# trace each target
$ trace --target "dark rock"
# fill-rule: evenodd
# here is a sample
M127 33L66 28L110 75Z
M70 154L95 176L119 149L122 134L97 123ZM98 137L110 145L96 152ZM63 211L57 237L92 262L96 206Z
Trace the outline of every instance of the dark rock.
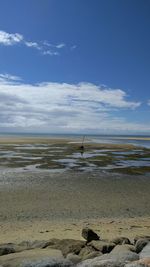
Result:
M86 241L87 239L87 243L92 241L93 240L99 240L100 238L92 229L88 228L83 228L82 231L82 236Z
M136 244L136 242L140 239L146 239L150 241L150 236L148 235L138 235L140 236L137 235L134 239L134 244Z
M137 253L140 253L145 246L149 243L149 240L147 239L138 239L135 245L135 249Z
M116 244L117 245L127 244L131 244L130 240L128 238L124 237L119 237L112 239L111 242Z
M5 245L0 245L0 256L9 254L17 252L15 250L15 249L14 245L15 246L14 244L3 244Z
M104 241L99 240L97 241L94 240L89 243L87 244L93 247L94 249L103 253L108 253L112 251L112 249L117 245L113 243L109 243Z

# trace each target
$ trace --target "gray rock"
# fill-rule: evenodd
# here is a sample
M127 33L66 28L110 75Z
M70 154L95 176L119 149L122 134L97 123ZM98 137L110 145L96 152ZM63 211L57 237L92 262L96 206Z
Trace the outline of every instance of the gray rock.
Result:
M84 256L82 259L83 260L92 259L100 256L103 254L101 252L95 251L94 253L94 251Z
M100 238L92 229L88 228L83 228L82 231L82 236L87 242L87 243L92 241L93 240L99 240Z
M71 253L69 253L66 258L67 259L74 264L76 264L80 262L81 262L82 258L81 260L81 257L75 254Z
M140 259L146 258L150 257L150 241L143 249L140 253L139 256L140 254Z
M77 267L124 267L124 263L122 263L116 260L110 260L112 259L105 260L99 259L102 257L98 257L93 259L83 261L83 262L77 265Z
M93 247L89 246L84 246L86 247L82 248L79 255L82 259L83 260L90 259L94 258L98 256L100 256L103 254L100 252L95 250Z
M124 267L150 267L150 258L143 258L145 259L141 259L137 261L132 262L124 265L126 266Z
M123 267L127 261L131 261L138 260L139 258L138 253L137 255L134 251L134 247L130 245L118 245L109 253L95 258L90 260L86 260L81 263L79 263L81 264L76 266L81 267Z
M43 240L27 241L22 241L22 242L18 244L18 249L19 247L21 251L29 249L42 248L47 248L45 247L52 245L50 246L57 244L55 243L59 242L59 239L52 239L50 240L45 240L47 241Z
M113 239L109 242L115 243L117 245L127 244L131 244L130 240L126 237L118 237Z
M140 253L143 249L149 242L149 240L147 239L138 239L135 245L135 249L137 253Z
M67 254L72 253L76 254L77 255L79 254L81 250L85 245L85 241L69 239L65 239L61 240L58 240L51 245L47 246L48 249L48 247L58 249L62 251L63 256L67 257Z
M73 267L73 264L69 261L65 259L62 259L64 260L50 258L48 259L49 258L35 261L30 261L28 260L22 263L21 267Z
M100 240L96 241L94 240L89 243L87 244L93 247L94 249L103 253L108 253L112 251L112 250L116 245L114 243L110 243L103 241Z
M27 250L17 253L6 255L0 257L0 264L4 267L14 267L18 266L22 267L26 266L37 266L42 267L50 266L48 267L57 266L66 266L68 267L72 265L72 263L67 260L66 262L65 259L64 259L60 250L50 249L38 249ZM67 265L62 265L65 264Z
M106 255L101 256L101 259L106 259L104 260L110 259L116 261L114 260L122 262L128 261L132 261L137 260L139 259L139 255L133 251L135 250L133 246L129 245L118 245L108 254L104 254Z

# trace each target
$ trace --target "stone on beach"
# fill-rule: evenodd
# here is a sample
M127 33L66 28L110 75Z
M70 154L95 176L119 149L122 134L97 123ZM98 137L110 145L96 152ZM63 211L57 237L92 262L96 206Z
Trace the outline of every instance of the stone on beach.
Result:
M70 239L65 239L59 240L60 239L56 240L55 240L54 244L52 244L46 247L48 248L52 248L61 250L62 254L66 257L68 253L73 253L78 255L83 247L85 246L85 241Z
M71 262L67 260L64 259L62 254L60 250L52 249L38 249L27 250L17 253L6 255L0 257L0 264L5 267L6 266L12 267L19 266L43 266L50 266L48 267L54 266L67 266L67 267L71 266Z
M139 256L140 254L140 259L146 258L150 257L150 241L143 249L140 253Z
M87 242L87 243L92 241L93 240L99 240L100 238L92 229L88 228L83 228L82 231L82 236Z
M115 243L117 245L127 244L131 244L130 240L126 237L115 237L117 238L113 238L110 242Z
M86 247L82 248L79 254L79 256L83 259L81 260L91 259L102 255L103 254L99 251L97 251L91 246L84 246Z
M149 242L149 240L147 239L138 239L135 245L135 248L137 253L140 253L143 249Z
M91 246L98 251L102 252L103 253L108 253L112 251L112 249L117 245L115 244L110 242L110 243L105 241L97 240L99 241L94 240L92 241L89 243L88 242L88 246Z
M125 263L125 267L150 267L150 257L148 258L144 258L137 261L134 261L130 263L126 264Z

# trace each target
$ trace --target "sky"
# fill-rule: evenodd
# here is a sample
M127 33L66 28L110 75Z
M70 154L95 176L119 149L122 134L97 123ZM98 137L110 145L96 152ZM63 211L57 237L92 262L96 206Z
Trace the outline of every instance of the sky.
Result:
M0 0L0 132L62 133L91 134L142 134L149 135L150 131L150 18L150 0L62 0Z

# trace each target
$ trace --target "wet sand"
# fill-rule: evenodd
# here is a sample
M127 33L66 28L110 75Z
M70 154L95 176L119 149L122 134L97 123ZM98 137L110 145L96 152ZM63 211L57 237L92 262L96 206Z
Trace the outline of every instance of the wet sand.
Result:
M79 172L67 171L60 173L47 173L43 171L38 173L30 172L12 172L1 171L0 176L0 235L1 243L6 242L18 242L24 240L47 239L55 237L58 238L70 238L81 239L81 230L84 225L88 226L100 233L102 237L109 238L119 235L125 235L131 238L137 234L149 234L150 230L150 210L149 206L150 200L150 180L148 176L133 176L117 174L108 174L104 172Z

